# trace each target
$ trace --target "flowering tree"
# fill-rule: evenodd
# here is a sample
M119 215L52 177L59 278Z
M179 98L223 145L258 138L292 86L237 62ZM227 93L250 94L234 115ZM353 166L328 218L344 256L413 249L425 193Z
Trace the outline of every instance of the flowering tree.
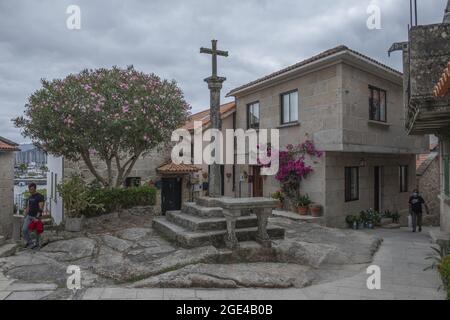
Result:
M184 99L183 93L174 81L161 80L157 75L140 73L131 66L126 69L115 68L109 69L85 70L75 75L71 74L62 80L58 79L51 81L42 80L42 88L30 96L23 116L14 119L15 126L22 129L23 136L30 138L48 152L75 161L83 160L96 179L106 187L119 186L130 173L138 158L166 141L170 141L172 131L180 127L188 116L190 107ZM107 176L101 175L95 168L93 162L94 156L106 164ZM114 178L113 166L117 173Z
M301 181L307 177L310 173L314 171L313 168L305 163L305 156L307 155L319 158L323 156L323 152L316 150L314 144L311 140L308 140L296 146L290 145L286 146L287 151L279 151L280 168L276 177L277 180L281 182L283 192L290 197L297 197Z

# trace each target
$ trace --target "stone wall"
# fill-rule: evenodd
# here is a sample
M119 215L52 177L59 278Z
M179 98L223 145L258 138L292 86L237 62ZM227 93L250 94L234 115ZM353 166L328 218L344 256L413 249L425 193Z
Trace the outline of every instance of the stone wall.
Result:
M429 141L426 136L408 136L404 129L405 125L405 117L403 107L403 89L401 80L396 83L382 78L352 66L346 64L342 64L342 91L343 111L342 118L343 140L343 151L350 152L393 153L407 153L412 154L424 153L428 151ZM387 99L386 110L386 122L381 122L371 121L369 115L369 85L385 90Z
M446 232L444 233L450 234L450 197L444 194L444 165L443 156L447 156L450 155L450 135L445 136L441 136L440 139L441 152L440 153L440 167L441 165L440 173L441 171L440 179L441 191L439 197L440 197L441 217L440 226L441 224L441 231Z
M14 152L0 152L0 235L10 236L12 232L13 209L14 197Z
M440 198L439 200L440 187L439 157L437 153L431 153L428 158L424 162L418 169L417 174L417 188L419 189L422 196L426 202L429 208L431 215L437 215L439 218L440 212Z
M401 221L403 225L407 225L407 217L409 213L409 207L408 202L410 194L416 185L415 164L415 155L395 155L379 154L349 153L327 152L325 158L326 162L325 177L325 195L326 201L324 211L327 226L340 227L344 227L346 214L356 214L365 209L374 208L375 204L375 193L374 184L375 174L374 167L378 166L382 168L381 181L381 196L380 211L389 210L394 211L398 210L402 217ZM345 201L345 167L355 167L359 167L359 200L348 202ZM408 192L400 193L399 174L399 165L407 165L409 174L408 185ZM360 166L363 159L364 166Z
M156 171L156 169L170 160L171 147L167 147L161 150L154 150L143 156L137 161L130 174L129 177L140 177L143 184L151 180L155 181L160 178ZM86 181L90 181L94 180L94 177L83 161L74 162L64 159L64 177L68 178L73 174L80 174ZM94 166L103 177L107 177L107 171L106 164L102 161L98 160L93 157ZM116 176L117 172L116 168L113 164L113 175Z

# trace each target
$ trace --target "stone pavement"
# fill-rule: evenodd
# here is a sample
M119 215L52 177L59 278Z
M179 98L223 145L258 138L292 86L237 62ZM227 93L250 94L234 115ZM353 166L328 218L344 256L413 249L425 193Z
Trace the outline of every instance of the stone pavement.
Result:
M381 229L360 231L383 237L384 241L376 255L373 264L381 267L381 290L368 290L366 284L368 276L365 271L341 280L316 285L301 289L164 289L152 289L102 288L92 288L87 290L81 298L94 300L99 299L146 299L186 300L190 299L197 300L202 299L207 300L211 299L240 300L303 300L307 299L324 300L370 300L374 299L419 300L440 300L445 299L446 293L438 290L442 283L436 270L423 271L430 263L424 258L431 253L430 247L431 243L428 235L430 228L425 228L424 232L415 234L406 228L394 230ZM339 266L336 266L336 271L339 271Z

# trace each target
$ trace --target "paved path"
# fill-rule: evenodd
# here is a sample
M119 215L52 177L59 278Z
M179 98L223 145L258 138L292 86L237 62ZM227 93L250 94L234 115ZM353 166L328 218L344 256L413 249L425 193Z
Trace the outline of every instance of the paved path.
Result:
M424 232L414 234L407 228L393 230L381 229L370 231L363 231L383 237L384 241L376 255L373 264L381 267L381 290L368 290L366 284L368 276L365 272L341 280L300 289L168 289L136 289L114 288L96 288L90 289L84 294L83 299L164 299L168 300L175 299L188 300L209 299L256 300L260 299L287 300L313 299L320 300L349 300L392 299L409 300L413 299L428 300L445 299L446 295L443 290L437 291L442 282L435 270L423 271L430 263L424 259L431 252L430 248L431 244L428 234L429 229L425 228Z
M142 299L151 300L155 299L178 300L218 299L233 300L289 300L314 299L318 300L391 299L427 299L445 299L446 295L443 291L437 291L442 282L435 270L423 271L430 263L423 259L431 252L430 248L431 244L429 235L427 227L422 234L414 234L407 229L388 230L382 229L360 232L368 232L383 237L384 241L376 255L373 264L381 267L381 290L368 290L366 284L368 276L364 271L349 278L300 289L159 289L96 288L88 289L81 298L85 299ZM0 272L0 299L40 299L52 293L55 288L50 285L42 284L22 284L6 279ZM340 270L338 265L335 270Z

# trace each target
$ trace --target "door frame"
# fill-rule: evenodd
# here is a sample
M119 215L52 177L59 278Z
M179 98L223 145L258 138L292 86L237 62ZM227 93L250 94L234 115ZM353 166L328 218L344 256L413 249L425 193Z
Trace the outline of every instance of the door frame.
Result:
M263 197L264 193L264 186L263 179L261 175L261 167L259 166L252 166L253 183L252 184L252 197ZM257 179L258 177L260 181L259 185L260 187L260 195L256 195L257 193L255 189L258 184L256 183ZM255 174L258 173L257 175ZM256 168L256 172L255 170Z
M383 174L383 167L381 166L374 166L374 171L373 169L374 175L373 174L374 179L373 183L374 199L373 197L374 210L380 212L382 208L382 186L383 178L382 180Z
M172 210L181 210L182 200L182 186L183 178L181 177L165 177L161 178L161 207L162 213L164 216L166 212ZM179 204L178 209L170 209L170 210L165 207L167 207L165 199L164 190L164 184L170 181L174 182L178 184L179 184L179 190L178 195L173 196L177 196L179 200Z

